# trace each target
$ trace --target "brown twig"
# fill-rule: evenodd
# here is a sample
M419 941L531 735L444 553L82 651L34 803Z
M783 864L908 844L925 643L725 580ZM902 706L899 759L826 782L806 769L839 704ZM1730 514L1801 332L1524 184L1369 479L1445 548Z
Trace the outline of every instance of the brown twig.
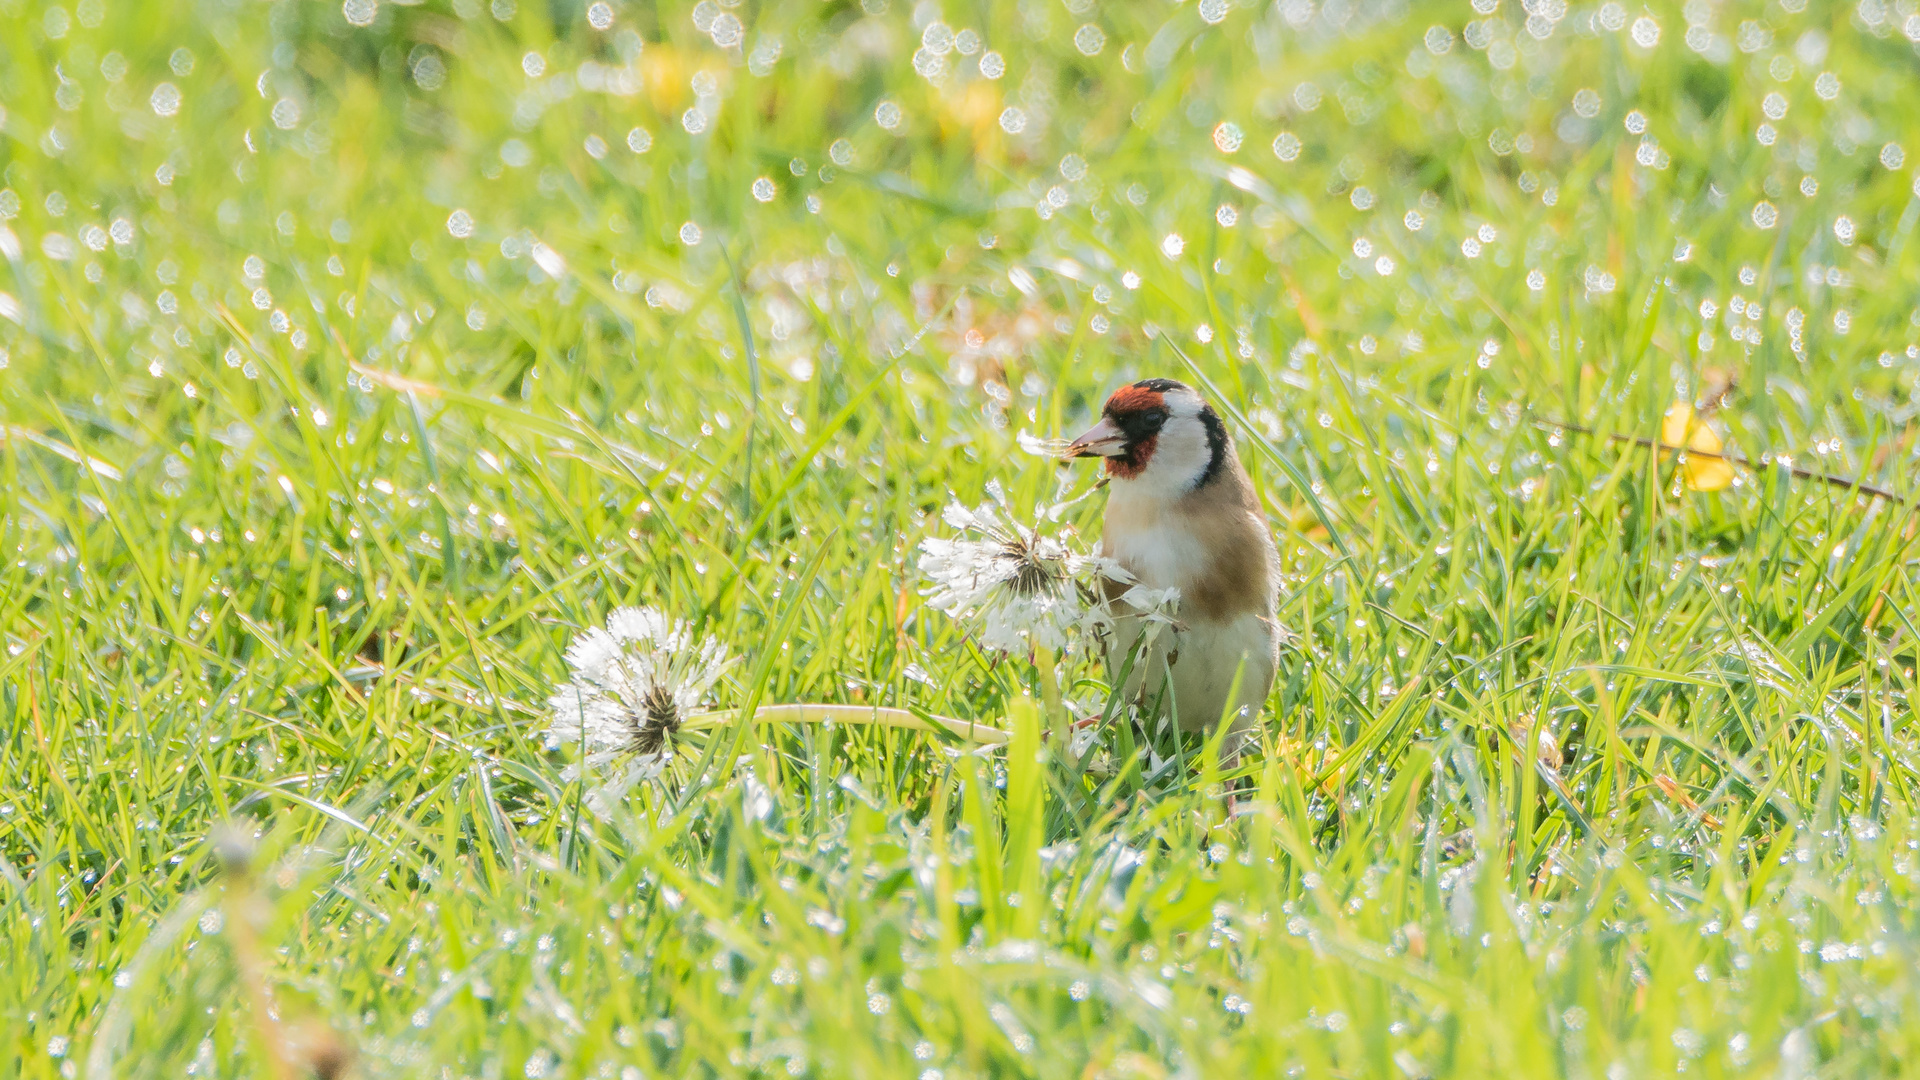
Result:
M1738 454L1708 452L1644 437L1597 431L1583 426L1551 420L1533 420L1534 425L1544 430L1563 430L1591 436L1603 435L1612 442L1636 445L1650 449L1683 453L1692 456L1723 461L1757 472L1763 467ZM1912 503L1909 499L1889 490L1851 479L1790 464L1771 466L1784 468L1795 477L1817 481L1903 506Z

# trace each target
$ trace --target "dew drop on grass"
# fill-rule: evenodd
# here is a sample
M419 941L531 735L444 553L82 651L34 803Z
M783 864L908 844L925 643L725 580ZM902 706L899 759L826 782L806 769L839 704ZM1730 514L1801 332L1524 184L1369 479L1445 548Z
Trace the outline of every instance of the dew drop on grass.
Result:
M1625 127L1628 132L1636 135L1643 134L1648 128L1648 119L1645 114L1636 109L1628 113L1624 121Z
M1757 203L1752 210L1751 219L1755 226L1764 229L1772 229L1777 222L1778 214L1772 203L1763 200Z
M631 151L636 154L644 154L650 150L653 142L651 134L647 129L640 127L634 127L626 134L626 144Z
M185 47L179 47L170 54L169 61L169 68L175 76L183 78L191 74L195 68L196 60L195 56L191 50Z
M1403 225L1410 231L1419 231L1424 227L1425 219L1417 210L1408 210L1403 219Z
M1831 72L1823 72L1816 79L1814 85L1815 93L1823 100L1831 101L1837 97L1841 88L1841 83L1838 77Z
M1883 167L1889 170L1896 170L1902 167L1905 157L1903 148L1897 143L1889 142L1883 146L1879 155L1879 160Z
M1198 10L1202 19L1210 25L1217 25L1225 19L1230 9L1229 0L1201 0Z
M1223 227L1232 227L1236 225L1238 220L1238 210L1230 204L1221 204L1216 211L1216 221Z
M535 51L530 51L523 55L521 62L521 67L526 76L533 78L541 77L546 71L546 61L540 53Z
M1084 55L1090 57L1095 56L1102 52L1106 44L1106 33L1097 25L1089 23L1081 26L1076 32L1073 39L1075 47Z
M162 117L171 117L178 113L182 100L181 92L173 84L164 82L157 85L150 95L149 104L154 113Z
M604 31L612 26L614 19L614 13L612 7L603 0L598 0L590 5L587 11L588 22L594 29Z
M689 246L695 246L701 243L703 235L702 229L695 222L689 221L682 225L678 234L682 244Z
M853 162L853 147L851 141L843 137L834 141L828 149L828 156L834 164L843 168L850 167Z
M1283 131L1276 136L1272 144L1273 153L1280 161L1289 163L1297 160L1302 148L1302 142L1292 133Z
M700 107L688 108L682 115L681 120L682 127L690 134L698 135L706 131L709 124L709 117Z
M290 130L298 124L301 116L301 109L299 103L290 98L281 98L273 107L270 115L275 126L282 130Z
M1650 16L1642 16L1633 22L1629 32L1634 43L1642 48L1652 49L1660 41L1661 31L1659 23Z
M903 112L900 106L891 100L884 100L876 106L874 116L875 122L884 130L893 131L900 127L903 117Z
M1023 110L1015 106L1008 106L1001 114L999 118L999 126L1009 134L1018 134L1024 131L1027 125L1027 115Z
M777 192L777 186L771 178L763 176L756 179L751 186L751 194L758 202L765 203L772 201Z
M1784 118L1789 108L1788 100L1781 94L1777 92L1769 92L1762 102L1762 111L1769 119L1777 121Z
M1544 289L1546 282L1545 274L1537 268L1530 271L1526 279L1526 284L1531 291L1538 292Z
M1184 237L1177 233L1169 233L1163 239L1161 246L1162 253L1169 258L1177 258L1183 253L1185 245Z
M996 51L987 51L981 57L978 65L980 73L985 79L996 80L1002 77L1006 71L1006 65L1003 57Z
M344 0L342 11L343 16L350 25L357 27L370 26L378 15L378 6L376 0Z
M452 236L459 239L469 238L474 233L474 221L471 215L464 209L456 209L450 215L446 223L447 229Z

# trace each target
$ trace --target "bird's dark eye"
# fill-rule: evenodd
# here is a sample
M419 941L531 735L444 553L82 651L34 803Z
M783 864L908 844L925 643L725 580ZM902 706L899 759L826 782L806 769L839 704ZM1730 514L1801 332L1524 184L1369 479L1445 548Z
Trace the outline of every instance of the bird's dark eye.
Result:
M1138 441L1152 436L1158 433L1170 415L1170 411L1163 407L1155 407L1109 413L1110 418L1127 436L1130 441Z

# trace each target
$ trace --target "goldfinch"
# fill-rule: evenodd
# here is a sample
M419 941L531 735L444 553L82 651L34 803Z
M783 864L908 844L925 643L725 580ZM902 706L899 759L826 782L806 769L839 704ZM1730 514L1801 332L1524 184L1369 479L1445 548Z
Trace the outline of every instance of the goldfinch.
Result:
M1135 659L1123 692L1159 715L1173 715L1182 730L1212 732L1224 720L1229 725L1221 760L1232 763L1248 734L1254 730L1277 669L1281 630L1275 618L1278 555L1251 483L1222 420L1194 389L1172 379L1154 378L1123 386L1107 399L1099 423L1068 445L1069 456L1101 458L1110 480L1100 550L1149 588L1179 590L1177 616L1171 628L1162 628L1147 651ZM1118 679L1146 626L1146 619L1119 602L1120 615L1106 645L1109 668Z

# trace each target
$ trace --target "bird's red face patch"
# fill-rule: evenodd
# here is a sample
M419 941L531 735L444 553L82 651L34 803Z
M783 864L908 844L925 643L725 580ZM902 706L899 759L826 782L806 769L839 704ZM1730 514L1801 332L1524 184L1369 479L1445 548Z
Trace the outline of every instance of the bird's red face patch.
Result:
M1150 460L1157 444L1157 436L1149 436L1144 439L1131 444L1123 455L1106 458L1104 462L1105 471L1111 477L1119 479L1132 479L1140 475Z
M1115 391L1108 399L1104 410L1111 415L1120 416L1165 408L1165 395L1160 392L1136 385L1130 385Z

